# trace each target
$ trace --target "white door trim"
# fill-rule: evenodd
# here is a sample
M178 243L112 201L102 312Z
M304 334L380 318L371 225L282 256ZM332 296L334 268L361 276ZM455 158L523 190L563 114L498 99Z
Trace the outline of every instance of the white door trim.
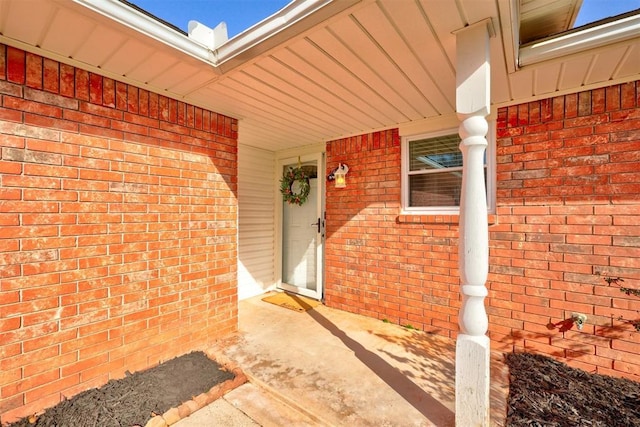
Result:
M282 242L283 234L282 224L283 220L283 205L282 196L279 190L283 167L288 164L294 164L298 162L298 156L278 158L276 162L276 179L274 185L276 194L275 201L275 211L276 215L275 222L276 229L275 236L275 243L274 270L276 275L275 282L277 288L294 292L315 299L322 300L324 295L324 234L325 189L326 183L325 176L325 157L323 152L316 152L299 155L301 163L314 160L318 162L318 190L316 195L317 199L318 215L321 219L322 226L317 249L317 287L316 291L287 286L283 281L282 263L283 259L283 246Z

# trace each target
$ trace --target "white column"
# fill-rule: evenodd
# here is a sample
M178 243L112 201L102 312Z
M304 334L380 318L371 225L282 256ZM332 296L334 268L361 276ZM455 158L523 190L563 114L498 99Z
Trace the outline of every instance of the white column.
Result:
M461 140L460 149L463 155L463 173L460 206L459 229L459 267L461 282L462 304L459 314L460 331L456 344L456 427L490 426L490 341L486 334L489 325L484 303L487 292L485 285L488 272L488 235L486 190L484 180L484 157L487 145L486 135L488 130L487 116L490 112L490 57L489 40L493 33L492 20L485 20L456 31L457 63L456 111L461 122L459 129Z

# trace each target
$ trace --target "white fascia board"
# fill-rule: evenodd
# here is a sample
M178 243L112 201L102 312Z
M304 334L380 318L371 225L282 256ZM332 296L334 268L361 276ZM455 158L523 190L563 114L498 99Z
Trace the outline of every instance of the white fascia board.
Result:
M155 19L128 6L118 0L72 0L76 3L117 22L186 54L215 66L213 53L209 48L172 29Z
M222 63L232 58L249 49L262 41L267 39L321 8L332 2L334 0L294 0L276 14L272 15L234 37L216 50L216 58L218 63Z
M521 67L561 57L633 38L637 38L640 33L640 15L638 14L570 33L521 46L519 50L519 66Z
M224 72L259 55L264 51L314 26L359 3L366 3L374 0L293 0L281 10L229 40L214 51L215 62L219 66L226 64ZM305 21L304 25L301 21Z

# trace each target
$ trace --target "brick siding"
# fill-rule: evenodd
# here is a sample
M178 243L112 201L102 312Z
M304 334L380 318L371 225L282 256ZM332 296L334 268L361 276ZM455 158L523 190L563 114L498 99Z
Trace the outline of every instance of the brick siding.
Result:
M400 216L400 136L395 129L333 141L327 143L327 164L329 171L341 163L346 163L350 168L347 178L347 188L337 189L328 183L326 203L326 277L325 299L329 306L452 337L457 330L458 294L457 253L457 216Z
M640 298L627 296L605 281L605 277L622 277L626 286L640 288L640 82L632 82L500 109L497 122L497 176L498 224L490 227L491 255L488 308L490 321L490 334L496 348L504 351L523 350L546 353L588 371L640 379L640 334L630 325L618 320L620 316L632 320L640 318ZM581 331L570 321L573 312L585 314L589 318Z
M125 371L138 371L195 349L204 349L209 342L237 330L237 221L237 121L97 74L0 44L0 371L0 413L2 423L41 410L81 391L123 376Z
M487 304L493 348L505 352L526 350L550 355L588 371L640 379L640 333L617 318L640 319L640 298L626 295L604 281L605 276L625 278L625 286L640 288L640 81L499 109L497 127L497 215L490 215L490 269ZM350 165L347 189L327 188L326 299L327 305L453 338L458 333L457 316L460 304L457 258L458 216L400 216L400 141L397 129L327 142L327 173L340 162ZM574 311L589 316L582 331L568 321Z

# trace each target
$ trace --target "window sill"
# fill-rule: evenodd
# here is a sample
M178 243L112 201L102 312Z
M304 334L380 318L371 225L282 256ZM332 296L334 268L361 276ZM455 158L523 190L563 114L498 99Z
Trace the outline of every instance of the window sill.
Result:
M422 214L399 214L396 221L400 224L453 224L457 225L459 222L459 214L432 214L428 215ZM487 221L489 225L493 225L497 223L497 214L487 214Z

